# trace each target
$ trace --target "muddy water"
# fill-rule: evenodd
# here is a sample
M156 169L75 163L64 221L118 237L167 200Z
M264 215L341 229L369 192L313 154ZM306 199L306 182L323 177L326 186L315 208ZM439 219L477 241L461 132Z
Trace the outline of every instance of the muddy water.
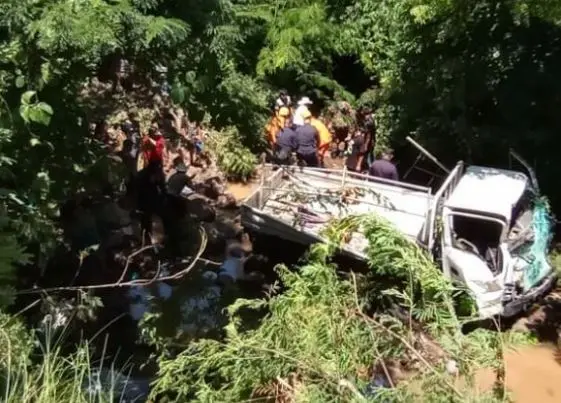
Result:
M248 196L257 188L257 182L250 182L248 183L228 183L227 187L227 191L233 195L238 202L244 199Z
M559 361L559 351L555 346L547 344L541 344L536 346L523 347L516 350L509 351L505 354L507 386L510 394L516 403L556 403L561 402L561 361ZM476 377L476 382L481 390L490 390L493 386L496 377L493 371L484 369Z

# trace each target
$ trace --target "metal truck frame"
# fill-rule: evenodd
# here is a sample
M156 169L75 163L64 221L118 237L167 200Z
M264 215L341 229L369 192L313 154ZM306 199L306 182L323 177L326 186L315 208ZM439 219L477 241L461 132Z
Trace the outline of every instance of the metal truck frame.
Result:
M433 194L431 188L383 179L341 170L315 168L285 167L276 170L272 165L266 166L259 187L242 203L242 223L247 229L304 244L327 241L320 235L330 220L350 215L375 213L387 219L405 236L428 251L441 266L445 276L466 286L477 304L479 316L483 319L498 316L508 317L519 313L550 290L557 278L547 259L551 221L544 206L537 197L537 184L534 177L514 171L475 166L467 167L460 161L449 174L437 192ZM358 259L365 259L366 239L359 233L355 233L341 251Z

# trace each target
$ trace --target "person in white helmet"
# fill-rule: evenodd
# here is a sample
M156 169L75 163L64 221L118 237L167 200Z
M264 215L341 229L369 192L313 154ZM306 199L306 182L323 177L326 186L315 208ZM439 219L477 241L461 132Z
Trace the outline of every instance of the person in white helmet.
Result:
M313 104L313 103L308 97L304 97L299 100L297 109L294 113L293 120L293 124L297 126L301 126L304 125L304 120L303 116L305 111L309 111L308 106Z

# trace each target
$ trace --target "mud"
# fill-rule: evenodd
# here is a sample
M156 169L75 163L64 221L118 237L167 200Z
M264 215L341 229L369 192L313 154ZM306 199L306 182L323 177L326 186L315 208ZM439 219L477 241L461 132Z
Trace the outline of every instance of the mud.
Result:
M506 370L506 384L509 394L515 403L555 403L561 401L561 368L559 350L552 344L539 344L541 345L524 347L517 350L509 351L505 354ZM476 376L476 383L480 391L488 391L492 389L495 381L495 373L489 369L483 369Z
M226 191L233 195L237 202L244 200L246 198L257 188L258 184L256 181L252 181L248 183L228 183L227 188L226 186Z

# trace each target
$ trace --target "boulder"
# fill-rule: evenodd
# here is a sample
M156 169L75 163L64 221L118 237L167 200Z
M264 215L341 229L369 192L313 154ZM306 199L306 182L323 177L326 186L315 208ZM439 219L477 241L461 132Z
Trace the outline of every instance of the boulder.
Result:
M235 208L237 207L237 203L236 199L232 194L228 192L224 192L224 193L217 197L216 207L224 209Z

